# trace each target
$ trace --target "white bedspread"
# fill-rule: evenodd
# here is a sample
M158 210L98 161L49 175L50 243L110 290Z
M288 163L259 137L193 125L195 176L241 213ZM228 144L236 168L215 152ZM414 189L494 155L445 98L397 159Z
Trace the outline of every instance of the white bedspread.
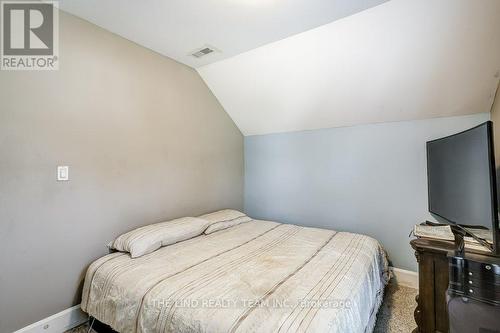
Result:
M254 220L209 235L205 235L162 248L150 254L134 259L127 253L113 253L97 260L90 266L86 275L81 304L83 310L120 332L303 332L371 332L388 276L386 256L376 240L363 235Z

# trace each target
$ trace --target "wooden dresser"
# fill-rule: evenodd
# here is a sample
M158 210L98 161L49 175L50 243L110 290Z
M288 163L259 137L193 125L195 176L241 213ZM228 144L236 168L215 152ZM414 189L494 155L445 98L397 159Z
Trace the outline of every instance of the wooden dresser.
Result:
M447 300L447 290L451 278L452 284L452 295L463 296L480 299L480 301L500 305L500 259L482 252L466 250L465 260L454 258L454 252L455 246L453 241L434 240L422 238L411 240L411 245L415 251L419 269L419 294L416 299L417 305L414 314L417 327L413 332L426 333L440 332L445 333L449 331ZM474 275L474 279L468 277Z
M417 304L414 314L417 327L413 332L421 332L425 333L432 332L440 332L445 333L449 331L446 297L449 279L448 268L449 264L448 259L448 254L453 253L455 245L453 241L429 240L431 239L418 238L409 242L415 251L415 255L418 263L419 273L419 293L416 298Z

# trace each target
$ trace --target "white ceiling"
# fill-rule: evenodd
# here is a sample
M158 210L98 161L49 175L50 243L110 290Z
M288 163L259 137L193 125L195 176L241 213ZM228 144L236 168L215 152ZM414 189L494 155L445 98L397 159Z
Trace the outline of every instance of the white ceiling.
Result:
M500 0L392 0L381 5L323 26L197 69L244 135L262 134L382 122L409 120L477 113L490 111L500 71Z
M61 0L59 7L63 10L85 19L110 31L171 58L195 68L227 58L263 45L322 25L382 3L388 0L150 0L146 1L132 0ZM208 44L218 49L220 53L211 54L199 59L188 55L193 51Z

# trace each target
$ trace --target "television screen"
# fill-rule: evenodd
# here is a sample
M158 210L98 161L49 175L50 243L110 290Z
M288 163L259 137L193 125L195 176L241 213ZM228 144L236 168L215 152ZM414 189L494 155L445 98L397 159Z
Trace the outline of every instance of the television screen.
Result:
M493 150L492 122L488 122L469 130L437 140L427 142L427 160L429 207L429 211L453 223L469 225L482 225L491 229L496 221L496 201L495 166Z

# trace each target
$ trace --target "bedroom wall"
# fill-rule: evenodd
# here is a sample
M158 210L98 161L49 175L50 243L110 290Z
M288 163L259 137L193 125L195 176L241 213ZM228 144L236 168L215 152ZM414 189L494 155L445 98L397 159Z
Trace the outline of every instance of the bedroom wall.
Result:
M500 79L497 84L497 88L494 100L491 109L491 119L494 125L494 143L496 162L497 170L497 174L499 174L500 164ZM497 179L497 183L500 183L500 179Z
M68 14L60 13L60 70L48 72L0 72L0 333L10 332L79 303L79 291L86 268L91 261L107 253L105 244L121 233L138 226L182 216L195 215L228 207L243 209L243 137L197 73L192 69L159 55ZM56 182L56 165L70 165L70 182Z
M387 250L393 266L416 271L417 267L408 236L414 224L432 218L427 211L426 141L455 133L477 125L490 119L489 112L475 115L424 120L364 125L349 127L245 137L245 212L255 218L275 220L288 223L362 233L378 239Z

